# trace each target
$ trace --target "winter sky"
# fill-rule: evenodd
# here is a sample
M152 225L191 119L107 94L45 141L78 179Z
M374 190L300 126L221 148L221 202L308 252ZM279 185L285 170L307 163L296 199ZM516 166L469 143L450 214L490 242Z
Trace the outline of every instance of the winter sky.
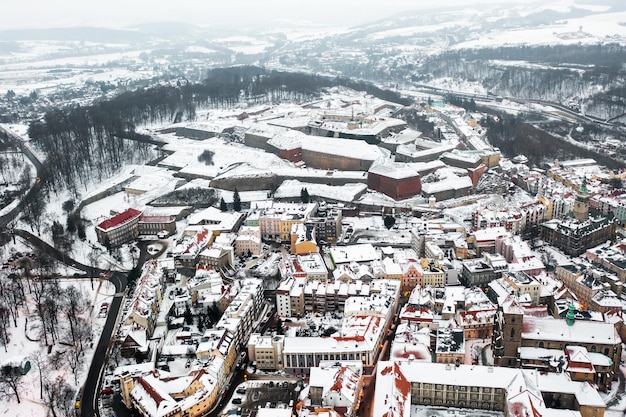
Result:
M395 14L411 10L439 7L465 7L474 4L478 7L490 4L515 4L536 2L538 0L439 0L435 2L424 0L173 0L115 0L97 1L75 0L24 0L7 2L2 6L3 29L20 29L50 27L85 26L120 27L146 22L177 21L201 25L249 25L255 22L275 22L294 21L333 25L353 25L372 21Z

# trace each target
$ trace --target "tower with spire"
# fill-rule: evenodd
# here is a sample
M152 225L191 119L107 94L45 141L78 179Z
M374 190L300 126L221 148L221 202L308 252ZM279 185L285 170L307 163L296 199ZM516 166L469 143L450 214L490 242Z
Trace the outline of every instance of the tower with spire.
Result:
M574 216L579 222L583 222L587 220L589 216L589 195L587 187L587 181L586 176L582 179L582 183L578 191L574 205Z
M576 314L576 310L574 304L570 302L568 309L568 311L566 315L566 321L568 325L569 326L573 326L575 321Z

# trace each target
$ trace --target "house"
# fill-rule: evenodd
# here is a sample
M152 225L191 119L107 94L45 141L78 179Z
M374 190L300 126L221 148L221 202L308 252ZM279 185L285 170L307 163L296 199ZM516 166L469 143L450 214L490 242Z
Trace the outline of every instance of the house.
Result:
M363 367L361 361L321 361L318 367L311 368L309 379L309 394L308 399L311 405L305 404L306 407L313 411L318 411L321 409L331 409L337 411L344 417L352 417L356 415L357 407L361 395L362 387L362 381Z
M430 337L430 330L427 328L421 328L411 323L402 323L398 325L395 333L395 337L392 343L389 356L390 360L399 361L419 361L432 362L432 355Z
M435 353L435 362L440 363L455 364L457 365L465 362L465 341L463 328L442 328L440 327L437 332L436 348Z
M238 232L238 235L235 241L235 255L251 255L260 256L262 245L260 227L258 226L242 226Z
M149 350L148 336L145 328L140 327L131 330L120 340L120 352L123 357L135 357L146 358Z
M266 370L280 370L284 369L282 349L284 345L284 335L269 335L271 334L262 335L258 333L253 333L250 338L248 343L247 350L250 363L251 362L256 362L257 369Z
M149 337L151 336L156 326L157 315L162 301L162 289L164 281L164 277L157 260L151 260L144 264L135 288L132 294L129 298L129 308L122 317L122 321L123 325L145 328Z
M291 253L297 255L303 255L318 252L319 250L316 241L315 228L301 223L292 225L291 236Z

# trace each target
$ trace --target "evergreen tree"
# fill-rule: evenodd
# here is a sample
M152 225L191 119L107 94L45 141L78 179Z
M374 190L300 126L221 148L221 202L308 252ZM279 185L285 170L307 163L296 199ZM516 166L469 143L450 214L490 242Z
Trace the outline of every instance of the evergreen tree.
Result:
M302 204L303 203L308 204L310 200L310 197L307 188L302 188L301 191L300 196Z
M70 199L62 203L62 209L69 214L70 212L74 210L75 206L74 200Z
M77 223L77 234L80 240L85 241L86 237L85 227L84 226L83 222L79 220Z
M224 212L228 210L227 205L227 204L223 198L221 198L220 203L220 211Z
M186 324L189 325L193 324L193 316L189 306L187 306L184 313L184 319Z
M66 223L66 228L69 233L75 233L77 229L76 224L76 220L74 215L68 215Z
M238 212L241 211L241 202L238 190L236 187L234 191L233 202L233 210Z
M387 229L390 229L394 225L396 220L395 219L394 217L390 215L386 215L383 220L384 220L384 224Z

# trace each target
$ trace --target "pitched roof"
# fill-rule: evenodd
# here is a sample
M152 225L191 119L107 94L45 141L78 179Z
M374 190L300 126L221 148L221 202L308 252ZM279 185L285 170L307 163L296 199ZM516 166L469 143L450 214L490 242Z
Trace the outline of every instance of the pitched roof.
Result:
M106 231L120 226L138 218L142 213L141 211L131 208L117 214L110 218L103 221L96 227L102 230Z

